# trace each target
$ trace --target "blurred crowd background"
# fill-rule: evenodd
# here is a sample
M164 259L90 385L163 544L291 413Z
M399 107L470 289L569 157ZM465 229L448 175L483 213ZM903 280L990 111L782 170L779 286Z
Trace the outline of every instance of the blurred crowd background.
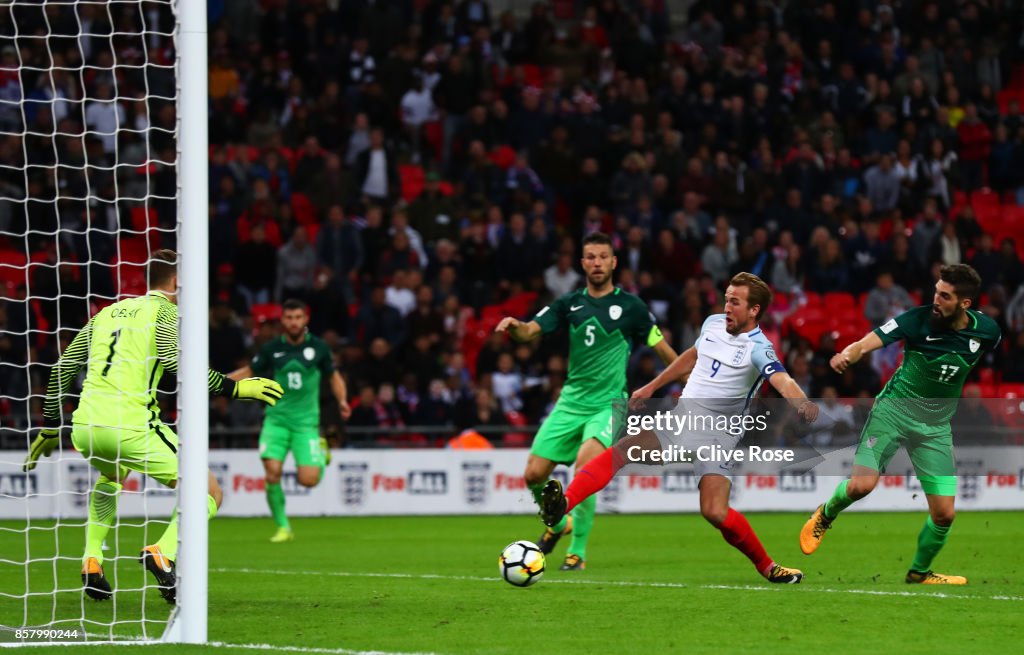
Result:
M323 401L323 428L337 443L432 444L474 427L500 444L521 445L554 404L567 372L565 335L521 346L491 332L503 314L527 318L552 298L581 286L580 240L594 230L611 234L618 254L617 285L644 298L678 352L692 345L705 316L720 309L724 282L738 270L759 274L777 293L761 324L798 382L814 397L871 397L899 363L897 347L839 377L826 367L834 350L913 305L929 303L939 265L965 262L977 268L985 285L977 305L1004 329L1004 344L974 374L969 397L1020 398L1024 389L1024 137L1024 32L1019 1L708 1L625 0L518 2L474 0L270 0L239 2L209 0L210 364L230 372L276 333L281 301L299 297L311 306L311 331L327 340L348 383L354 414L345 426L328 394ZM120 294L144 292L141 263L152 248L175 246L176 207L173 21L168 2L4 5L0 10L0 393L7 424L28 425L60 349L93 312ZM260 419L258 407L213 399L214 445L252 445ZM629 372L631 389L649 380L661 366L650 351L637 348Z

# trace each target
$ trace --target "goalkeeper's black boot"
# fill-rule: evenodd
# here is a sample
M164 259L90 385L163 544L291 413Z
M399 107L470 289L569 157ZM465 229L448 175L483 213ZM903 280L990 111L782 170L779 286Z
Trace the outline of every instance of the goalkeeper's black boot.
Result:
M85 593L91 598L97 600L109 600L112 596L112 588L104 575L103 570L97 559L92 557L87 558L83 566L81 575Z
M585 561L576 554L568 554L560 568L561 571L581 571L586 568Z
M541 492L540 507L540 515L544 523L549 527L557 525L567 513L567 501L564 495L561 483L555 479L551 479L546 484Z
M158 545L152 545L145 548L141 551L139 560L156 579L160 595L169 603L174 603L176 596L176 580L175 563L164 555Z
M542 553L547 554L551 553L559 541L564 536L569 536L572 532L572 520L571 516L566 523L566 527L562 531L556 532L548 528L544 532L538 540L537 544Z

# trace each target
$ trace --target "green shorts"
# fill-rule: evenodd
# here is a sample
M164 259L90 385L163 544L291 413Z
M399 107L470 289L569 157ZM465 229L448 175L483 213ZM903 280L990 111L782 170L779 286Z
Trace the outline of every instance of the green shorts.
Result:
M606 449L612 445L616 431L615 414L611 406L596 413L577 413L556 406L541 426L534 439L530 452L534 455L559 463L570 465L575 461L580 447L587 439L596 438Z
M121 480L130 471L140 472L168 486L178 479L178 436L170 428L159 422L151 424L149 431L86 425L74 425L72 432L72 441L76 449L98 470L110 480Z
M286 458L289 450L293 455L297 466L323 467L326 463L323 450L320 444L320 435L318 429L306 427L296 428L265 421L259 437L259 450L261 459L270 459L283 462Z
M854 463L883 473L901 445L905 446L923 490L928 494L943 496L955 496L957 489L956 467L951 429L948 422L932 425L908 417L895 407L887 407L880 409L876 406L871 412L862 432L855 456Z

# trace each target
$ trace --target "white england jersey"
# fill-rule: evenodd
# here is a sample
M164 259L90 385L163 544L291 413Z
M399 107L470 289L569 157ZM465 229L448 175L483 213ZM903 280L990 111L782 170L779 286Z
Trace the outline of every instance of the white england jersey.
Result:
M698 354L697 362L681 395L681 399L713 399L727 401L742 401L744 412L751 399L755 396L764 380L779 372L783 372L784 368L778 360L772 344L759 328L733 336L727 332L725 314L716 314L707 318L702 326L700 334L695 344Z

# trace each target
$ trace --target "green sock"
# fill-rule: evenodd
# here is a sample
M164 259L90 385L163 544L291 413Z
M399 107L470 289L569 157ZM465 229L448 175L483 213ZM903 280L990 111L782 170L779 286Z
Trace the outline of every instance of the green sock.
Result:
M119 493L122 488L121 484L111 480L101 474L90 495L86 533L86 543L84 559L92 557L97 559L102 566L103 561L102 546L104 540L115 521Z
M839 513L851 505L855 501L847 496L847 487L849 480L843 480L836 488L833 494L825 504L823 510L824 515L831 520L835 519Z
M918 545L911 568L912 571L924 572L930 570L932 561L944 545L948 537L951 526L939 526L935 524L930 516L926 520L918 538Z
M175 560L178 546L178 512L175 510L168 525L160 539L156 544L167 558L173 561ZM212 520L216 516L218 509L215 499L208 494L208 520Z
M586 498L572 510L573 526L572 539L567 553L576 555L585 561L587 544L596 513L597 498L596 494Z
M541 493L546 483L547 482L534 485L527 485L533 497L535 502L540 507L541 497ZM565 529L569 519L569 515L567 514L554 526L549 529L556 533L564 530Z
M285 496L280 482L276 483L266 483L266 490L267 500L274 521L279 528L290 529L289 522L285 512Z

